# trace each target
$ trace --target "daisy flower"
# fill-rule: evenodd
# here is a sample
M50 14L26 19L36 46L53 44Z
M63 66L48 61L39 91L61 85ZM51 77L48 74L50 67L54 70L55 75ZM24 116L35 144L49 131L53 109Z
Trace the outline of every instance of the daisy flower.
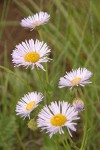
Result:
M34 28L38 28L37 29L42 25L48 22L50 18L50 15L48 13L44 12L40 12L38 13L34 14L36 15L30 16L27 18L22 19L20 25L21 23L22 28L23 27L29 28L33 30Z
M65 76L60 78L59 84L59 88L67 87L71 87L71 88L75 86L82 85L80 86L85 86L85 84L87 84L92 83L88 80L92 75L92 73L85 68L79 68L74 70L73 70L70 72L66 72L66 75Z
M75 131L76 131L75 125L78 123L74 123L73 120L75 120L79 119L78 114L78 113L71 105L66 102L62 101L63 102L59 101L58 104L55 100L55 102L53 102L48 106L44 106L44 107L38 115L37 125L43 130L46 130L48 134L49 132L50 139L55 133L59 132L59 134L63 134L64 132L62 128L63 127L67 127L68 131L71 137L72 135L70 131L70 130Z
M21 116L19 117L24 117L24 119L27 117L31 118L30 117L30 113L37 107L39 102L41 102L43 98L43 94L42 93L32 92L30 93L29 93L25 95L23 95L25 96L21 98L16 107L16 111L17 115Z
M80 99L75 99L73 102L73 107L74 107L76 111L81 112L84 110L84 102Z
M33 39L28 40L30 41L25 40L27 41L21 43L21 44L16 45L15 49L13 50L12 57L12 62L14 63L14 67L19 66L25 66L26 68L30 66L31 66L33 70L35 65L37 67L38 67L45 71L44 67L41 64L41 63L46 62L47 62L51 59L48 58L48 54L49 54L51 50L48 47L46 43L42 42L41 42L38 40L34 41Z

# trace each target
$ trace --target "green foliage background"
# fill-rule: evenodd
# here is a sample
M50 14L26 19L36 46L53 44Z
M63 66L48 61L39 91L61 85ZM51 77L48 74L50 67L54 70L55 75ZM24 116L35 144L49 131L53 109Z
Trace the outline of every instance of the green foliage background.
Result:
M65 100L71 102L73 97L73 93L68 89L58 89L58 85L59 77L63 76L66 70L69 71L73 68L86 67L93 72L92 84L85 87L83 91L86 103L85 110L82 115L76 132L73 137L73 141L75 141L78 146L83 146L82 150L98 150L100 146L99 142L100 136L99 130L100 128L100 114L99 116L100 108L99 92L100 88L100 12L99 14L100 6L100 2L97 0L47 0L26 0L5 0L0 2L1 11L0 16L0 64L9 69L1 67L0 72L0 150L33 150L55 150L59 142L55 145L56 137L53 139L49 139L48 135L42 133L37 129L33 131L27 128L28 120L29 119L23 120L18 117L15 112L15 107L17 102L23 95L29 91L43 91L43 84L45 89L44 93L45 97L44 102L46 102L48 98L46 92L48 92L51 100ZM27 69L23 68L14 68L12 64L10 55L16 44L27 39L31 38L35 39L40 37L36 31L31 32L20 27L19 23L21 19L41 10L48 12L51 16L50 20L41 30L43 39L49 46L52 50L51 58L54 60L49 63L49 82L48 87L45 81L45 74L43 71L39 71L42 78L42 81L38 78L36 70ZM28 85L31 85L31 90Z

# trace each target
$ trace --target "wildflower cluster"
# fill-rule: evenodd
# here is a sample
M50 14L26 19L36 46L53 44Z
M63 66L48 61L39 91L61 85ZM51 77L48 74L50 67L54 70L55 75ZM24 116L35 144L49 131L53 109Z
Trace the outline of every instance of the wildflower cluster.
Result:
M44 129L48 133L49 133L50 138L56 133L63 134L64 132L63 127L66 127L70 136L72 136L71 130L76 132L76 127L77 123L73 121L80 119L79 114L81 112L84 110L84 103L79 97L75 97L75 98L72 103L69 103L63 100L61 101L53 101L48 105L43 106L43 107L37 115L37 126L43 131ZM46 71L42 64L50 61L49 55L51 51L51 50L47 45L47 44L42 41L30 39L17 45L16 46L12 53L12 61L14 65L14 67L23 66L27 68L28 68L30 65L32 69L35 69L35 67L42 69L44 71ZM70 72L66 72L65 76L60 78L58 85L59 88L68 87L70 87L71 91L74 87L80 86L84 86L87 84L92 83L88 80L92 75L92 73L85 68L77 68L79 69L74 69ZM44 97L42 93L38 92L34 91L36 92L30 92L22 97L18 103L16 107L16 113L21 117L25 117L23 118L29 117L30 120L30 114L39 104L43 99ZM22 27L28 28L32 30L34 29L38 30L41 26L49 21L50 17L50 15L45 12L39 12L34 15L27 18L22 19L21 23L20 23Z

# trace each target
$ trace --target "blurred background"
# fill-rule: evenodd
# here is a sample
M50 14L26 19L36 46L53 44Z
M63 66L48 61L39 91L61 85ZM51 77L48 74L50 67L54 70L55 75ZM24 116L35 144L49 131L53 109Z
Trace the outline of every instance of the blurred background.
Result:
M39 80L35 71L30 69L21 68L14 68L12 62L11 54L16 45L21 42L31 38L36 39L40 39L39 35L37 31L30 31L21 27L20 24L21 19L30 15L32 15L39 11L44 11L48 12L51 16L50 20L41 30L43 39L49 46L52 50L50 57L54 60L49 63L49 76L50 80L49 87L49 92L51 100L62 99L71 102L73 97L69 89L58 89L58 85L59 77L64 76L66 71L70 71L72 68L85 67L93 73L92 84L85 87L83 91L85 100L87 104L85 113L82 114L82 118L75 134L73 132L73 142L74 140L79 147L83 140L83 134L86 148L86 150L99 150L100 145L99 141L100 137L99 129L100 131L100 102L99 98L100 94L100 43L100 0L0 0L0 150L55 150L54 143L53 139L49 139L48 135L44 134L45 133L40 134L40 130L34 127L32 132L28 127L28 119L24 120L16 116L15 109L17 102L23 95L29 91L28 87L26 85L27 82L31 87L31 90L37 90L42 92L41 84ZM44 73L40 71L41 76L45 79ZM86 135L84 135L84 129L87 129ZM47 99L46 94L44 91L45 99Z

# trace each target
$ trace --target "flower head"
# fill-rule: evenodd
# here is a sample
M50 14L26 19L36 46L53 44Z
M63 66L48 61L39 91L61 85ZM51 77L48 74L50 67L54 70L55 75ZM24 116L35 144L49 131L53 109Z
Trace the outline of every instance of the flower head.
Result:
M25 96L21 98L16 107L16 109L17 115L18 115L25 118L28 117L30 118L30 113L37 107L39 102L41 102L43 98L43 94L42 93L32 92L30 93L29 93L25 95L23 95Z
M44 107L41 111L38 116L38 121L37 119L38 128L39 126L42 130L46 130L48 134L49 132L50 137L52 137L52 135L58 132L61 134L65 133L64 132L62 128L62 127L66 126L70 135L71 136L72 136L70 130L75 131L76 131L76 129L74 125L78 124L73 122L73 120L75 120L79 119L78 114L78 113L71 105L66 102L62 101L63 102L59 101L57 104L57 102L53 102L48 106L44 106Z
M66 75L65 76L60 78L59 84L59 88L67 87L71 87L78 86L78 85L85 86L85 84L87 84L92 83L88 80L92 75L92 73L85 68L77 68L79 69L73 70L70 72L66 72Z
M45 70L43 66L42 67L41 63L46 62L47 62L51 59L48 58L48 54L49 54L51 50L48 47L46 43L42 42L41 42L38 40L34 41L33 39L28 40L30 41L25 40L27 41L21 43L21 44L16 45L16 47L13 51L12 56L12 62L13 62L15 67L18 66L23 66L27 67L31 66L33 70L34 68L34 66L41 68L43 70Z
M75 99L73 102L73 107L74 107L76 111L81 112L84 110L84 102L80 99Z
M21 23L22 28L23 27L29 28L33 30L35 28L37 28L46 23L47 23L50 18L50 15L48 13L44 12L40 12L38 13L34 14L36 15L30 16L27 18L22 19L20 25Z

